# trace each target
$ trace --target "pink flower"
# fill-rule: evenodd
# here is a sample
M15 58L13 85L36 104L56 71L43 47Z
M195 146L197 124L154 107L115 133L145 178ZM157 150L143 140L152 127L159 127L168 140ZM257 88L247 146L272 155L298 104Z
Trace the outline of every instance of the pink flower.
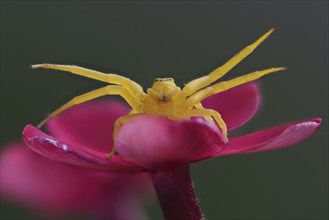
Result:
M143 198L146 199L145 193L150 195L151 183L149 176L144 173L111 173L88 169L78 166L69 165L46 158L27 149L25 143L14 143L5 147L1 155L0 189L2 199L9 199L28 206L48 218L50 215L54 219L58 216L69 214L82 214L87 215L93 219L145 219L142 207ZM68 113L65 118L70 121L69 126L64 126L54 123L49 127L50 131L54 136L66 141L72 145L82 146L83 147L94 146L94 149L107 151L106 147L111 141L112 126L114 122L119 116L127 111L127 108L117 103L111 102L103 103L89 104L75 108L74 114ZM111 114L102 114L109 110L111 108ZM83 119L78 116L88 116ZM87 123L83 127L81 123Z
M62 162L105 171L119 172L146 171L150 174L166 219L204 219L193 190L189 174L188 164L194 162L212 157L234 154L252 153L283 148L298 143L311 135L319 128L321 119L317 118L299 121L286 124L237 137L229 137L229 144L225 144L224 138L218 127L207 122L202 118L196 117L189 121L173 121L165 118L152 115L142 115L123 125L117 135L115 145L117 154L110 159L106 156L111 152L113 117L117 117L118 112L127 113L126 107L118 103L95 102L94 104L82 104L84 108L74 107L61 114L48 123L49 130L56 136L49 136L31 125L26 126L23 133L23 138L26 144L33 150L49 158ZM259 89L255 83L248 83L210 97L203 102L204 107L218 111L226 123L229 131L239 127L248 121L257 111L260 101Z
M121 104L117 103L115 108L111 106L113 103L108 104L104 103L96 103L82 108L73 107L55 118L49 124L50 129L58 138L47 135L31 125L26 126L23 133L23 139L30 148L43 155L58 161L101 170L116 171L152 171L168 164L185 164L213 157L234 154L252 153L283 148L297 143L307 138L317 130L321 120L317 118L294 122L237 137L229 137L229 144L225 145L220 130L216 127L209 124L199 117L189 121L173 121L160 117L148 115L142 115L130 122L123 125L118 134L116 142L117 155L109 160L106 155L111 151L112 136L111 132L113 123L108 123L109 118L121 109L127 110ZM248 121L256 112L259 106L260 98L258 87L252 82L215 95L205 100L203 104L206 108L210 108L220 112L227 125L229 131L239 127ZM100 141L96 143L90 141L96 138Z

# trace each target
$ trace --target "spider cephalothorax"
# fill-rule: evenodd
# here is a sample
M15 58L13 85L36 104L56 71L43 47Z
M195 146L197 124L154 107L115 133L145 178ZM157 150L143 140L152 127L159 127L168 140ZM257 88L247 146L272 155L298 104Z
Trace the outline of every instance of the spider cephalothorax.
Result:
M42 64L32 65L32 68L43 68L67 71L75 74L105 82L114 85L108 85L102 88L97 89L76 97L52 113L37 126L40 127L47 122L63 111L77 104L106 95L119 95L126 100L132 109L128 115L119 118L115 123L113 136L115 140L118 131L122 124L123 124L140 114L145 113L163 116L169 119L174 120L190 119L191 117L200 116L204 117L209 122L218 124L221 129L224 136L227 141L227 131L225 123L218 112L211 109L204 109L201 104L201 101L212 95L219 93L234 87L257 79L270 73L287 69L283 67L275 67L250 73L230 80L221 82L214 84L213 83L223 76L230 70L251 53L275 30L272 28L257 40L253 43L243 49L223 65L213 71L209 74L191 81L185 85L182 89L175 84L173 78L156 78L151 88L147 89L147 93L144 93L142 87L137 83L125 77L114 74L108 74L72 65ZM108 156L111 157L115 152L115 147Z
M178 94L181 90L175 83L173 78L156 78L151 88L147 89L147 94L153 98L153 99L165 102L170 101L173 99L171 98Z

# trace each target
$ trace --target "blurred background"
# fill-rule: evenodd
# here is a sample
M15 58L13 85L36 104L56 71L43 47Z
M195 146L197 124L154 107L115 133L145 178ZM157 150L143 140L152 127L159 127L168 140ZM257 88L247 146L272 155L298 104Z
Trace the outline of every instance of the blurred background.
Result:
M225 62L241 49L259 37L273 26L277 30L251 55L229 73L225 79L273 66L286 66L289 70L260 79L263 100L261 109L254 119L235 134L242 134L289 121L318 117L323 119L321 128L315 135L294 147L276 151L247 155L230 156L203 161L192 165L192 174L197 195L207 219L328 219L328 2L324 1L212 2L113 2L98 1L42 2L1 2L1 147L20 138L23 127L30 123L36 125L49 113L73 97L105 84L63 72L48 70L31 70L28 65L45 62L64 64L74 64L105 72L117 73L137 81L145 88L150 87L155 77L174 77L178 86L207 73ZM21 205L1 201L1 219L34 219L36 215ZM151 219L162 219L162 213L156 200L146 206Z

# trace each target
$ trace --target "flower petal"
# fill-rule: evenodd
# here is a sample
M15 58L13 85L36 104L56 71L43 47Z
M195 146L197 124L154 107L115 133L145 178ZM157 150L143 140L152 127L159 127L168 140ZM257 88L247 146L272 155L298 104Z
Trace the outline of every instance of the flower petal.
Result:
M165 164L176 163L185 163L197 160L206 152L218 152L222 150L224 146L223 136L215 126L210 126L210 124L199 118L189 121L174 121L161 117L146 115L142 115L131 121L123 125L118 133L116 141L116 149L119 155L127 160L129 160L151 170Z
M103 212L111 215L108 216L127 216L127 214L122 212L125 208L129 208L139 207L134 198L137 192L149 192L145 186L149 186L149 178L143 174L116 174L92 170L63 164L49 159L28 150L23 143L8 145L5 150L1 152L0 192L5 199L9 199L27 205L31 208L36 209L40 212L58 214L74 213L73 212L101 214ZM134 197L132 201L128 198L127 194ZM125 203L129 203L128 207L126 207ZM136 208L136 214L140 212ZM124 200L121 196L125 197Z
M113 143L112 132L113 134L113 126L116 119L128 113L129 109L127 105L122 104L117 101L101 100L103 101L92 101L77 105L63 112L57 116L46 125L50 133L55 137L63 141L73 145L96 150L105 153L107 153L111 151Z
M222 151L217 154L217 156L220 155L239 154L252 153L265 151L278 149L286 147L297 143L305 139L311 135L319 128L321 121L322 120L318 118L313 119L291 123L276 127L268 129L263 130L242 136L231 139L229 145Z
M91 168L102 170L108 170L112 171L123 170L141 170L141 168L130 162L126 161L119 157L115 156L109 160L106 153L99 152L88 148L84 148L71 145L48 135L36 128L31 125L27 125L23 132L23 139L27 146L36 152L42 155L55 160L66 163Z
M239 127L251 119L254 114L256 113L260 104L260 96L259 89L256 83L250 83L235 87L226 91L212 96L204 100L202 103L205 108L213 109L219 112L227 125L229 131L230 130Z

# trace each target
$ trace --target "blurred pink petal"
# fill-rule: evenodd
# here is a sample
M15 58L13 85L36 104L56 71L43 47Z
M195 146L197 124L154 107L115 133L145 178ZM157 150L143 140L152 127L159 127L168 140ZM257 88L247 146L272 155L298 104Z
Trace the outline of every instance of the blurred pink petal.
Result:
M120 157L128 159L141 166L152 170L159 166L173 163L188 163L196 155L211 151L220 152L224 147L224 141L222 135L216 127L208 124L203 119L187 121L172 121L162 117L150 116L144 116L139 117L132 121L123 125L118 134L116 141L116 149Z
M278 149L293 145L299 142L304 140L314 133L319 127L322 119L316 118L313 119L291 123L272 128L267 129L258 131L253 133L238 137L230 139L229 145L222 151L217 154L218 155L241 154L258 152Z
M142 170L137 166L119 157L114 156L110 161L106 153L99 152L93 149L85 148L79 146L75 146L71 145L53 137L46 134L31 125L27 125L24 129L23 134L23 139L26 145L32 149L40 154L49 158L57 161L89 168L101 170L115 171L119 170L123 171L124 170Z
M123 174L111 174L63 164L46 158L28 150L24 144L17 143L6 147L1 155L0 190L2 198L8 198L14 201L25 204L32 208L44 213L50 213L58 215L72 213L86 213L92 215L105 215L108 217L119 217L114 219L130 218L134 216L144 217L140 207L141 199L136 199L141 197L141 191L146 192L149 185L149 177L145 174L139 173L127 175ZM130 211L124 210L129 207Z
M86 148L105 153L111 152L113 141L112 135L114 122L120 117L127 114L129 111L128 105L122 104L117 101L104 101L93 101L84 103L73 107L58 115L47 124L47 130L55 137L62 141L81 148Z
M219 112L226 123L229 131L239 127L251 119L257 111L260 104L260 94L259 89L256 83L250 83L235 87L226 91L212 96L203 101L202 103L205 108L213 109Z

